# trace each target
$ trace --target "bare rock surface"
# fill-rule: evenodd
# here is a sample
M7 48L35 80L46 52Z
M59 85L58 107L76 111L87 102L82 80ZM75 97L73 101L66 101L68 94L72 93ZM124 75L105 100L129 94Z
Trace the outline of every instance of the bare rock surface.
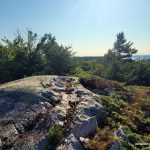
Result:
M9 149L14 150L42 150L46 149L49 143L48 136L48 131L50 127L56 124L62 127L62 129L64 132L64 139L58 147L57 150L82 150L83 148L79 141L80 137L85 137L92 133L96 131L99 122L103 121L103 106L98 102L99 96L86 89L79 83L78 78L74 77L65 76L33 76L1 85L0 86L0 149L5 150Z
M65 142L56 149L59 150L84 150L82 146L79 141L75 138L73 134L70 134L65 140Z

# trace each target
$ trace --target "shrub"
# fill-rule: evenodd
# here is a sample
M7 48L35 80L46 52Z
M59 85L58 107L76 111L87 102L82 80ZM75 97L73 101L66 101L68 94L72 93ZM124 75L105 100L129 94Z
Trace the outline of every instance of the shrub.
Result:
M142 110L145 111L146 116L149 117L150 117L150 100L148 98L147 100L143 100L142 106Z
M133 144L138 143L142 140L141 139L140 135L139 135L135 133L130 133L126 136L128 136L129 142Z
M138 121L137 127L140 132L141 130L143 134L144 133L150 134L150 118L146 118L148 119L144 119L139 122Z
M94 140L90 140L88 143L88 144L85 145L85 149L88 150L104 150L108 149L115 140L114 138L113 131L109 129L105 128L103 129L98 129L95 137Z
M102 90L106 88L115 88L117 90L125 90L123 86L118 82L110 80L108 80L101 78L97 76L92 76L88 78L84 78L84 77L80 79L80 82L86 87L94 89L98 89Z
M130 128L127 126L122 126L122 129L125 133L126 134L132 133Z
M112 112L113 111L119 112L121 109L127 106L127 103L120 99L119 100L119 95L118 97L116 96L117 97L111 96L102 96L100 100L103 106L104 106Z
M107 117L107 125L111 128L118 128L119 126L119 124L110 117Z
M89 72L87 71L85 71L82 69L80 69L82 68L78 66L78 68L77 66L73 73L74 75L80 78L82 78L87 79L85 78L89 78L93 75Z
M119 114L113 111L111 115L112 117L115 121L116 122L122 122L124 118Z

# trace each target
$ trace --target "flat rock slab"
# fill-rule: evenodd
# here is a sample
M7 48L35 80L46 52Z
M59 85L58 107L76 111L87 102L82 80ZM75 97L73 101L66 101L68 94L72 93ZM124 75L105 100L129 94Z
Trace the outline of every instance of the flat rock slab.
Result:
M78 78L74 77L65 76L34 76L30 77L0 85L0 149L25 150L41 150L45 149L48 145L48 131L50 127L56 124L62 127L63 130L65 130L66 138L57 149L68 150L82 150L83 148L79 141L80 137L85 137L90 134L96 131L98 126L97 122L102 119L103 113L103 109L102 105L98 101L99 97L90 91L84 88L79 82Z

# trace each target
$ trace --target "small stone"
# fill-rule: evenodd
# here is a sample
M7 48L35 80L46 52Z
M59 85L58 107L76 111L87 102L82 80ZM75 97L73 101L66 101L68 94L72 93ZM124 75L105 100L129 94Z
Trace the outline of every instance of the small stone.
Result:
M89 141L89 140L90 139L81 137L79 138L81 142L86 143L90 142Z

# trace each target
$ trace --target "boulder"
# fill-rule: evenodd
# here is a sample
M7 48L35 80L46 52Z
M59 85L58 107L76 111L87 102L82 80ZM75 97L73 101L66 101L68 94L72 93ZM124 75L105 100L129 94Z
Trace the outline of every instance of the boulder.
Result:
M93 96L92 97L89 96L85 97L84 97L79 104L76 109L76 114L82 115L81 116L80 118L82 118L82 116L88 117L92 117L95 116L98 123L99 124L101 124L101 122L104 122L104 109L102 105L98 102L95 100ZM76 121L76 118L75 119Z
M58 147L57 150L83 150L83 148L80 142L75 138L73 134L70 134L65 140L63 144Z
M89 135L90 134L95 132L98 126L97 123L96 117L92 116L94 117L85 118L81 118L81 115L80 117L79 115L78 120L75 121L75 125L73 127L71 131L71 133L73 133L76 138L79 139L79 137L85 137Z

